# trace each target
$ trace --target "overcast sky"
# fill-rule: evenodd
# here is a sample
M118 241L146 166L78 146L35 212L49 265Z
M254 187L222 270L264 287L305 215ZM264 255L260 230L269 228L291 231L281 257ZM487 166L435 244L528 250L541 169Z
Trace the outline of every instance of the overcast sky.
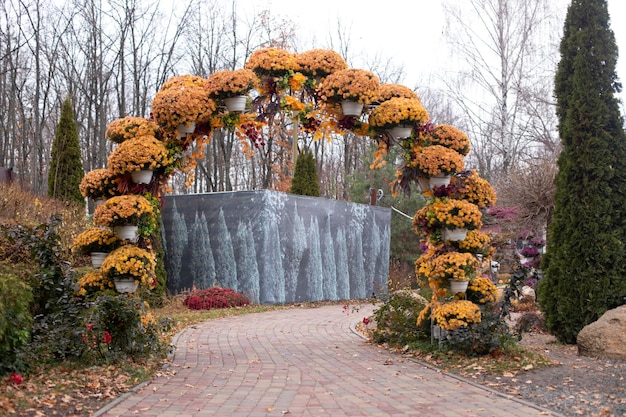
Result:
M328 45L329 33L337 34L338 20L349 30L351 50L356 54L350 64L355 67L362 67L358 61L361 56L365 55L369 57L378 56L384 58L393 57L394 62L405 69L404 84L412 88L425 83L434 83L445 69L449 54L442 37L445 21L441 0L319 0L309 3L290 0L237 0L237 4L240 9L270 9L274 18L283 17L292 21L298 26L298 38L303 44L303 50ZM611 27L615 34L618 46L622 53L618 63L617 73L622 83L626 85L626 0L607 0L611 19ZM562 23L570 0L555 0L552 2L560 11L561 22L557 27L559 39L562 29Z

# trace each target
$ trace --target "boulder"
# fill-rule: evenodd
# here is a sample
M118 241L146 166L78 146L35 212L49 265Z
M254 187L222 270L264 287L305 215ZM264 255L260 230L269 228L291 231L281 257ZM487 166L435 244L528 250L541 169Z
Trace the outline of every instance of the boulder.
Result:
M522 290L521 291L521 298L529 298L533 300L533 302L536 298L536 295L535 291L532 287L528 286L523 286Z
M607 311L596 321L584 327L578 334L577 339L578 353L585 356L606 358L613 359L626 360L626 304L612 310Z

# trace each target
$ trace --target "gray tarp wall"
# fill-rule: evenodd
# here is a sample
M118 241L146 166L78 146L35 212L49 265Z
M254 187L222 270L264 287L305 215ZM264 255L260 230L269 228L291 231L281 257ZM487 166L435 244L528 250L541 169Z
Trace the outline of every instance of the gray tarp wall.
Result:
M167 196L162 213L164 245L166 249L165 264L168 276L167 287L174 293L194 287L200 289L217 285L245 293L254 303L273 304L307 301L359 299L387 291L389 255L391 210L384 208L262 190L254 191Z

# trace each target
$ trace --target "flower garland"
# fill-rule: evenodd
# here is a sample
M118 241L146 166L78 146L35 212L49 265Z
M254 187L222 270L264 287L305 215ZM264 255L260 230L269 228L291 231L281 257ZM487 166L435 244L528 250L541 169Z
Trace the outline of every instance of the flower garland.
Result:
M456 300L451 302L436 305L432 307L432 317L437 325L443 329L448 331L457 329L460 327L465 327L472 323L479 323L481 320L481 312L479 307L470 301L464 300Z
M92 252L110 252L115 249L121 244L116 234L109 230L96 227L85 230L81 233L73 240L72 253L85 254Z
M107 128L105 135L105 138L115 143L120 143L138 136L151 136L160 138L161 132L158 124L153 121L144 118L127 116L123 118L117 119L110 123Z
M122 175L143 170L156 170L173 163L173 159L169 157L169 153L164 143L151 136L139 136L125 141L117 146L109 156L107 160L108 167L115 175Z
M151 288L155 285L155 268L156 264L155 257L151 252L132 245L126 245L117 249L111 253L105 258L100 268L104 276L114 280L117 279L133 279Z
M250 56L244 65L244 68L252 71L260 77L268 76L273 77L281 77L285 75L290 71L298 71L299 67L296 55L281 48L265 48L254 51Z
M464 156L468 154L470 150L470 141L468 135L455 127L444 124L440 124L433 127L431 131L423 137L423 146L440 145L452 149Z
M239 96L248 94L257 85L259 80L253 71L245 69L216 71L207 78L206 85L206 91L211 99L223 99L231 97Z
M96 169L85 174L79 186L79 189L83 197L94 199L106 198L114 196L118 194L119 177L110 170L108 169Z
M415 168L422 173L423 176L428 177L439 175L450 175L463 170L464 166L463 156L457 152L453 150L440 145L434 145L423 148L421 152L413 153L412 159L408 165Z
M380 130L388 129L398 125L407 125L414 126L418 124L424 123L428 120L429 116L426 110L419 99L411 98L392 98L383 102L372 111L369 120L371 126Z
M347 69L348 65L344 59L336 52L332 50L320 49L315 49L306 51L297 55L297 60L300 72L308 77L317 77L324 78L333 73L342 70Z
M152 204L145 197L138 195L126 195L109 198L104 204L97 207L94 213L94 221L97 225L110 227L119 226L130 224L137 224L154 215Z
M476 205L466 201L447 198L435 198L432 202L418 211L414 217L413 224L417 229L416 233L420 234L423 230L429 233L434 229L439 229L444 228L448 229L463 228L470 230L479 229L482 225L482 214Z
M344 100L352 100L361 103L367 104L373 101L377 98L379 82L378 77L372 72L360 69L345 69L330 74L322 83L318 90L320 96L324 101L332 103L338 103Z

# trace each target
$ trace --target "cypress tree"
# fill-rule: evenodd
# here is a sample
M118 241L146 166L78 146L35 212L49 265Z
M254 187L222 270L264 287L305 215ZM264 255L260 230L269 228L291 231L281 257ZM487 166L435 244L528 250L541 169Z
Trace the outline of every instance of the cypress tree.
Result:
M315 160L311 151L308 151L297 158L294 175L290 192L293 194L320 197L320 189L319 182L316 170Z
M541 281L538 289L539 301L549 329L562 342L575 343L578 332L586 325L596 320L607 310L622 305L626 290L626 139L615 93L621 89L615 70L618 50L610 26L606 0L573 0L568 9L560 49L561 57L555 79L555 91L562 149L558 162L559 170L556 180L555 210L548 232L547 254L544 259L545 278Z
M62 106L60 119L55 129L55 137L52 145L51 162L48 177L48 194L50 197L68 201L72 201L82 205L84 204L84 200L79 190L79 186L84 174L81 158L81 154L78 137L78 130L71 104L70 98L68 96L64 101Z

